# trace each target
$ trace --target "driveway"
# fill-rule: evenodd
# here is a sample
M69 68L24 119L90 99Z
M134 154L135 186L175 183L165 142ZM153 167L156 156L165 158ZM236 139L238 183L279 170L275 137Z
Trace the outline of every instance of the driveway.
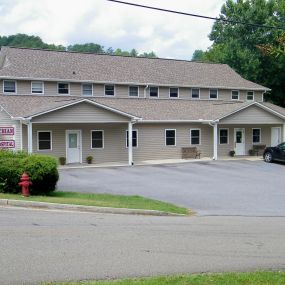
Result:
M254 161L240 160L238 161L213 161L165 165L123 167L101 168L67 169L60 171L60 180L57 188L64 191L75 191L93 193L105 193L131 195L139 195L170 202L193 209L200 215L231 215L254 216L285 216L285 164L268 164L261 161Z

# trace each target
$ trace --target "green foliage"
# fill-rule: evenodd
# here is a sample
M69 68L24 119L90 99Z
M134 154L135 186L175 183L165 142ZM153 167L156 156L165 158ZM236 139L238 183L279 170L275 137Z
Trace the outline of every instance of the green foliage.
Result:
M66 163L66 157L59 157L59 161L60 165L65 165Z
M104 47L98 44L91 43L87 43L85 44L81 44L69 45L67 48L68 51L83 52L101 53L104 53Z
M195 61L201 61L205 60L205 52L202 50L195 50L192 56L192 60Z
M49 156L41 155L34 154L30 155L25 152L16 152L1 150L0 153L0 191L6 193L19 193L21 190L18 184L20 180L21 175L26 171L29 175L33 184L30 189L31 194L35 195L42 194L46 194L51 192L55 190L56 184L58 180L59 176L57 168L57 163L55 159Z
M93 158L94 157L90 155L86 157L86 160L88 164L92 164Z

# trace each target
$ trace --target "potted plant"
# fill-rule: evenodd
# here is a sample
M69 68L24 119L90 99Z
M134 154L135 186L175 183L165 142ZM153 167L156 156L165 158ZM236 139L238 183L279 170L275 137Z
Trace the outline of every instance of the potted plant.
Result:
M235 156L235 151L233 150L232 149L229 153L230 156L233 157Z
M86 160L88 164L92 164L93 158L94 157L90 155L86 157Z
M66 163L66 157L59 157L59 161L60 165L65 165Z
M254 156L255 154L255 150L253 149L249 149L248 153L249 153L250 156Z

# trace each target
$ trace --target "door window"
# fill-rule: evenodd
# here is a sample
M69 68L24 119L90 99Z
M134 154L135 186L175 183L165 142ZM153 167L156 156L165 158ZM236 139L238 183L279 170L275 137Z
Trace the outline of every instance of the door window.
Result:
M69 148L77 148L77 134L73 133L71 134L69 134Z
M242 131L236 131L236 143L242 143Z

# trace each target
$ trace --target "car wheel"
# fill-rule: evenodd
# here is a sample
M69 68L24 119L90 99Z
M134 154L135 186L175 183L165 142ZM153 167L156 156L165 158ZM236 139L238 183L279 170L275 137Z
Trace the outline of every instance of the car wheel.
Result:
M272 162L273 158L271 153L270 152L266 152L264 155L264 161L269 163Z

